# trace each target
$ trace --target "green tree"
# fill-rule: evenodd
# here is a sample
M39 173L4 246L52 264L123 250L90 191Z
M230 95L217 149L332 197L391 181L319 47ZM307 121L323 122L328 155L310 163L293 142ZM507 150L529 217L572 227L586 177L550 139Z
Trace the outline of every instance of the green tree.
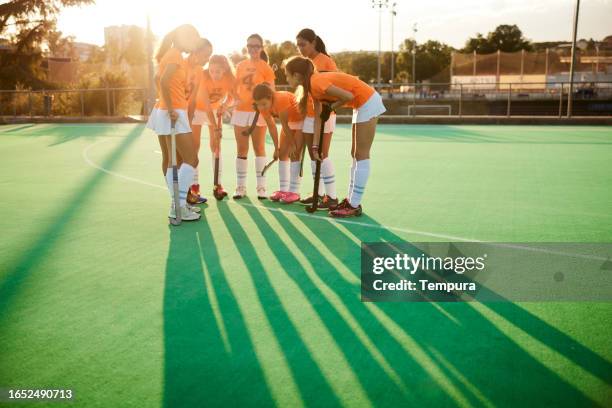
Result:
M13 89L17 86L37 88L48 86L44 78L44 72L41 68L41 63L43 56L43 47L46 34L55 31L57 14L64 7L87 4L92 4L95 0L10 0L0 5L0 36L9 40L9 46L0 53L0 88Z
M495 52L499 50L503 52L516 52L521 50L532 51L533 47L529 40L525 38L522 32L517 25L500 25L493 31L488 33L486 37L479 33L474 37L468 39L463 50L465 52L475 52L483 54Z
M287 84L287 83L284 71L282 68L283 61L294 55L299 54L296 45L290 41L285 41L279 44L266 41L265 49L268 55L270 65L274 68L276 68L275 75L277 84Z
M412 78L412 69L413 61L412 52L414 48L414 41L411 39L406 39L400 46L400 50L397 56L396 63L396 80L402 82L406 81L411 82L415 81L431 80L435 82L450 82L450 72L449 68L451 59L451 55L454 49L450 46L438 41L430 40L421 44L417 44L415 57L416 63L416 78Z

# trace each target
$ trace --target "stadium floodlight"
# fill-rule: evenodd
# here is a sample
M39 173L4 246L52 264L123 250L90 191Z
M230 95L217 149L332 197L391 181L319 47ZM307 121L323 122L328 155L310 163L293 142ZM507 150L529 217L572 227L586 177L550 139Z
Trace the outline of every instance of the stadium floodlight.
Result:
M394 48L394 19L397 14L396 9L397 3L394 2L391 7L391 64L390 83L392 86L394 79L395 73Z
M572 39L571 56L569 80L569 91L568 96L567 117L571 119L573 107L573 92L574 76L576 53L576 43L578 23L579 14L580 0L576 0L575 10L574 11L573 28Z
M389 0L371 0L372 8L378 8L379 15L378 30L378 43L377 66L377 85L380 85L381 81L381 58L382 36L382 8L389 8Z

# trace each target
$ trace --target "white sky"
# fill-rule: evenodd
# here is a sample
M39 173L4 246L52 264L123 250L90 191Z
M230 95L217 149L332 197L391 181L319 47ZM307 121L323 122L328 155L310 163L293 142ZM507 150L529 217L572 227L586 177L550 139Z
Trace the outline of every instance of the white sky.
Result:
M376 50L378 46L378 14L371 6L371 0L290 0L274 1L198 0L97 0L95 5L65 9L59 17L59 29L66 34L75 35L77 40L101 45L104 41L103 28L110 25L129 24L146 26L146 14L150 15L153 31L159 37L181 23L191 23L199 30L201 35L210 39L215 47L215 52L226 53L243 48L248 35L255 32L274 42L293 40L300 29L306 27L312 28L323 38L331 52L346 50ZM535 41L570 40L575 0L397 0L395 23L395 47L404 39L412 36L412 24L418 24L417 41L436 39L457 47L463 46L467 38L478 32L485 34L500 24L517 24L527 37ZM578 37L599 39L612 34L612 0L582 0ZM391 48L390 13L384 12L383 17L383 51Z

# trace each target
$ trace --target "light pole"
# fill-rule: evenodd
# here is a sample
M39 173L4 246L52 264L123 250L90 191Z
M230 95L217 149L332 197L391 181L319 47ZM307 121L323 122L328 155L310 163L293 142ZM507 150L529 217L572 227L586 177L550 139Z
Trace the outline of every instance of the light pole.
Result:
M377 66L377 85L380 85L381 81L381 58L382 36L382 11L383 7L388 7L389 0L371 0L372 8L378 8L379 15L378 36L378 43Z
M576 4L574 13L573 28L573 34L571 52L570 75L569 81L570 80L568 97L567 114L568 119L572 116L573 104L573 90L574 78L575 60L576 42L578 23L580 0L576 0Z
M395 66L394 68L395 63L394 58L394 19L397 14L395 8L397 4L398 3L394 3L392 4L391 13L391 67L390 84L392 85L394 80L395 72L394 74Z
M416 91L416 50L417 44L416 39L417 27L417 23L414 23L413 28L413 38L412 59L412 78L413 82L415 85L415 93Z

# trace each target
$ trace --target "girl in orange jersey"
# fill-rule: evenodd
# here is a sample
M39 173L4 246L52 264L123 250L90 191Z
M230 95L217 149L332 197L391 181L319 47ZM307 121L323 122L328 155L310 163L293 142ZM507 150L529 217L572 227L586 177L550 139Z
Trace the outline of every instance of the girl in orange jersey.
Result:
M242 135L250 126L255 116L253 105L252 93L255 86L263 82L274 84L274 72L267 62L268 58L266 53L263 49L263 38L257 34L251 34L247 40L247 47L249 58L239 63L236 68L236 94L238 99L232 116L231 123L234 127L237 146L236 170L237 176L237 185L234 199L243 198L246 194L246 184L248 163L247 158L249 146L249 137ZM261 173L266 163L265 144L266 122L261 115L251 136L255 158L255 168L257 176L257 195L259 199L267 199L265 177Z
M332 161L328 156L332 134L335 128L336 120L336 115L332 114L325 124L323 141L319 149L319 154L323 160L321 164L321 182L319 186L319 196L321 201L318 206L323 209L335 209L338 203L335 179L335 170ZM336 64L327 53L325 45L321 38L311 29L305 28L296 35L296 43L301 54L312 61L316 70L320 72L337 71ZM314 178L316 164L312 151L314 127L314 112L312 100L308 101L303 130L304 138L309 150L309 154L311 158L311 170ZM292 183L295 179L299 189L299 173L302 149L302 143L300 139L298 148L299 154L292 158ZM300 201L307 206L312 203L312 195Z
M162 159L163 165L166 169L165 175L171 198L173 197L172 170L170 166L171 148L171 122L175 122L177 152L182 158L182 163L178 172L180 208L182 219L186 221L200 219L198 209L187 204L186 200L188 191L193 179L195 168L198 164L198 159L195 151L187 114L188 105L186 91L186 79L185 64L181 53L194 51L199 39L199 35L196 29L190 25L181 25L165 36L156 55L159 66L159 100L149 117L147 127L153 130L157 133L162 153ZM171 204L169 218L176 218L174 205Z
M213 50L212 44L206 38L201 38L198 42L196 48L185 61L186 77L186 92L188 96L188 115L190 123L192 123L192 133L196 154L199 155L201 126L194 126L192 122L195 106L195 102L199 81L203 70L203 66L208 62ZM207 202L206 198L200 196L199 181L199 166L195 168L194 178L188 196L187 201L191 204L199 204Z
M296 139L302 139L303 116L299 110L298 104L294 93L283 91L274 91L269 84L263 83L256 86L253 91L253 98L258 109L266 118L271 116L279 118L282 128L280 137L279 156L279 175L280 189L272 194L269 198L273 201L281 201L285 203L292 203L299 200L299 194L290 190L290 156L296 147L295 143ZM268 121L270 134L276 146L278 146L278 132L274 120Z
M197 91L193 99L195 106L195 111L193 116L192 125L194 134L200 135L202 125L208 126L209 134L209 143L212 156L213 171L214 173L215 153L219 146L221 134L221 129L217 127L217 118L223 114L233 102L233 97L232 93L235 87L235 76L233 67L228 58L222 55L212 55L208 63L208 68L200 73ZM219 160L218 185L214 187L213 193L216 193L221 196L226 196L225 192L222 186L222 156L219 154Z
M351 168L348 192L348 197L341 202L335 210L330 211L330 216L337 217L347 217L358 216L362 214L361 202L370 172L370 150L375 134L378 117L386 111L380 95L371 87L357 77L339 72L332 72L318 73L309 59L298 57L294 57L285 64L287 80L293 86L303 86L304 94L300 101L301 109L305 111L309 93L312 97L314 102L315 118L314 131L316 135L321 127L320 113L322 109L322 103L329 103L332 111L343 106L353 107L352 143L351 154L353 161ZM320 160L319 147L313 144L313 152L316 160Z

